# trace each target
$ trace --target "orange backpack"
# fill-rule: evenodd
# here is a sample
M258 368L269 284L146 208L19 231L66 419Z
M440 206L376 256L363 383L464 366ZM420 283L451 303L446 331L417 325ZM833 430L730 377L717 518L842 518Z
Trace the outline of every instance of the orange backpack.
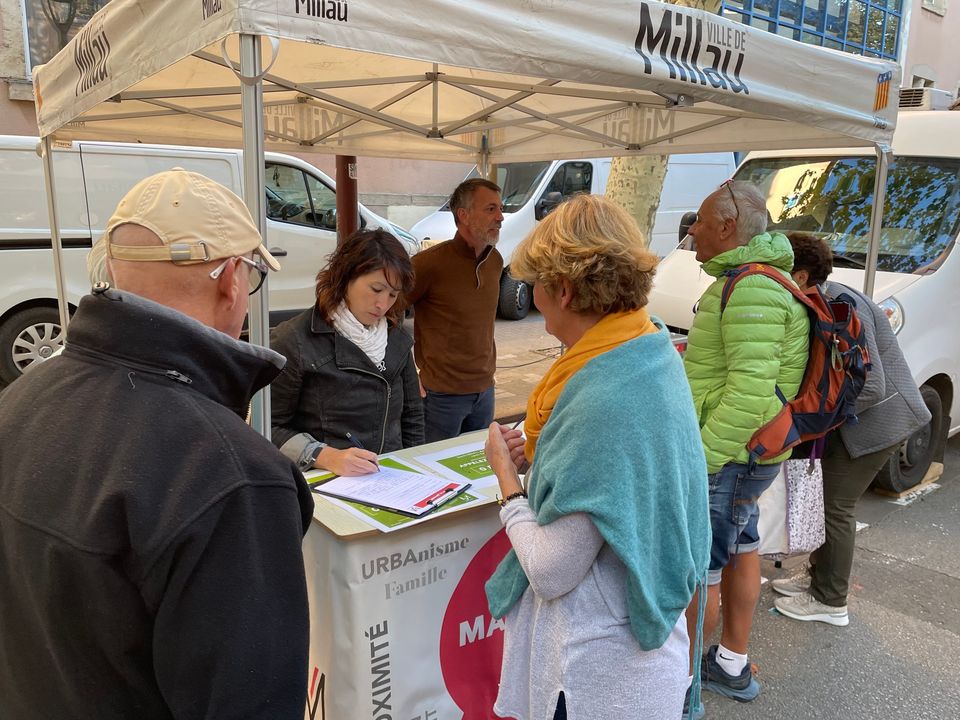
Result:
M856 423L855 402L864 385L870 364L863 328L855 310L856 300L847 293L829 301L815 285L804 292L774 267L758 263L751 263L723 272L727 277L721 296L721 315L739 279L751 275L763 275L779 283L804 305L810 317L809 354L802 382L796 398L788 402L778 386L774 390L784 406L778 414L754 433L747 445L751 461L771 460L802 442L819 438L847 422Z

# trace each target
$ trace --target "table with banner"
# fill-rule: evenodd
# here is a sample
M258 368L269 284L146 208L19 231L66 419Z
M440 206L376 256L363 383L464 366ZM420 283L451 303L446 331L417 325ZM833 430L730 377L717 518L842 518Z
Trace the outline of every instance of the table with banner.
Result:
M401 720L494 719L492 708L498 684L504 625L489 615L483 585L510 546L498 519L497 483L482 452L486 430L381 456L381 466L429 473L472 484L467 490L425 517L414 518L314 493L314 521L303 542L311 616L307 719L354 720L361 718ZM311 483L323 477L317 472L306 474Z

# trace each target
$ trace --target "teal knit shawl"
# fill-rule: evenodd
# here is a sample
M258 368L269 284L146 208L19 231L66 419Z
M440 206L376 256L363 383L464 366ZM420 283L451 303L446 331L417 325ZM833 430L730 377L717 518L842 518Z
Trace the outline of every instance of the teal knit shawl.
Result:
M627 568L627 602L632 632L643 650L661 648L706 572L709 557L710 533L706 463L690 391L680 359L665 330L636 338L593 359L569 380L543 429L528 477L529 502L541 526L576 511L589 513L598 530ZM492 616L502 618L530 585L514 551L510 551L485 586Z

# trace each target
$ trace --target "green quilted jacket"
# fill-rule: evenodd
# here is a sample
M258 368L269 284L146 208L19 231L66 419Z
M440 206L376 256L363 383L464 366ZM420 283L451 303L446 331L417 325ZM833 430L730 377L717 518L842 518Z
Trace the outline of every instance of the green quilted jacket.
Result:
M783 407L775 392L777 385L788 399L794 399L802 380L808 354L809 322L806 309L772 279L761 276L749 276L739 281L722 315L720 311L721 293L726 279L722 272L752 262L769 264L789 276L794 257L789 240L781 233L765 233L755 237L747 244L719 254L702 265L703 270L716 279L701 297L689 337L684 362L698 416L709 474L717 472L728 462L745 463L749 460L746 444L757 429L772 418ZM787 453L769 463L778 462L787 457Z

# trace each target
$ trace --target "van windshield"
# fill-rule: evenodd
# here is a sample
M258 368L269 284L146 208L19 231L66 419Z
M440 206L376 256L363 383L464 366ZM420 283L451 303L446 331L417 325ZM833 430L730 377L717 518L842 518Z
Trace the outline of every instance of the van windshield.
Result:
M543 162L521 162L500 164L495 166L496 176L495 182L502 190L501 194L503 207L502 213L514 213L521 209L535 190L550 165L549 161ZM480 177L479 170L475 166L465 179L470 179ZM439 210L443 211L449 211L449 203L445 203Z
M512 213L518 211L528 200L537 187L550 164L549 162L519 162L499 165L495 166L496 174L496 182L502 189L503 213Z
M737 173L737 179L755 184L766 195L772 230L799 230L813 233L824 238L834 250L834 265L841 267L865 267L876 164L874 157L805 157L801 158L760 158L748 161ZM936 270L953 247L960 223L960 159L913 157L896 157L889 167L877 269L882 271L922 274Z

